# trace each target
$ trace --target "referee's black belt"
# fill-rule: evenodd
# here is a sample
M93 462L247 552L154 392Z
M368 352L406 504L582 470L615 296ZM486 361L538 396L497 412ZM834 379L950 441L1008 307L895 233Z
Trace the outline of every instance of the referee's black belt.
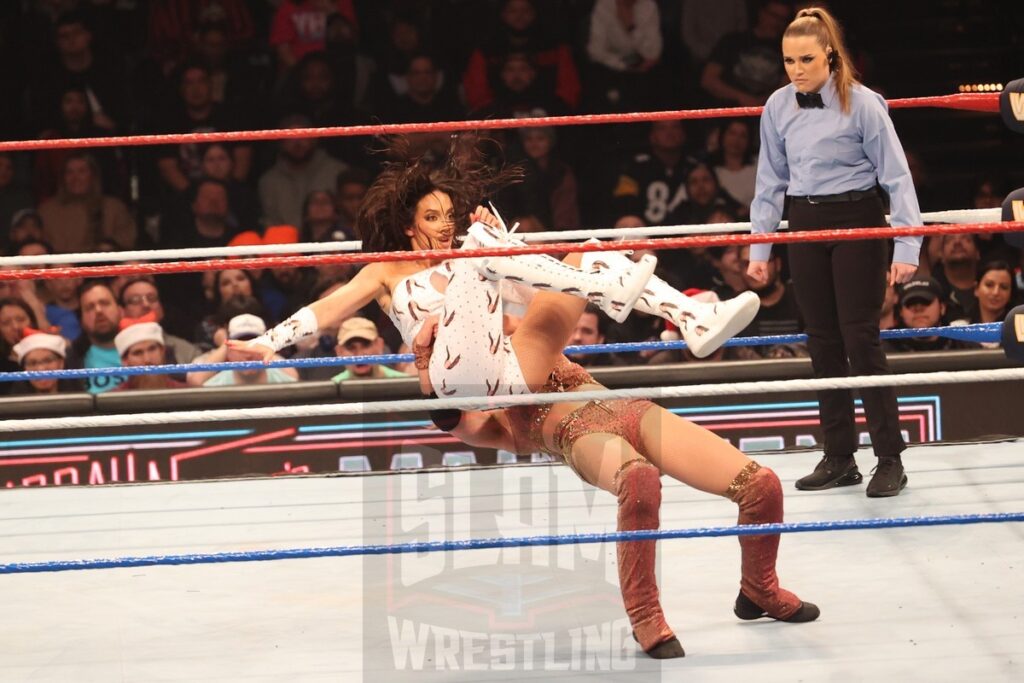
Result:
M859 191L851 191L837 194L827 195L801 196L790 196L791 201L812 204L824 204L853 202L860 201L864 199L880 197L877 188L873 188L869 190Z

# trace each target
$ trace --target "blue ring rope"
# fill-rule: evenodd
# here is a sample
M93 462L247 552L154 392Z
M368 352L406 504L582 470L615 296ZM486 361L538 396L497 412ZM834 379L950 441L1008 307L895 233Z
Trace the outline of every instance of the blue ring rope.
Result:
M1024 512L897 518L883 518L715 527L663 530L652 530L522 537L472 539L460 541L416 542L386 545L369 545L191 554L141 556L106 559L76 560L0 564L0 574L34 573L155 566L211 564L372 555L457 551L461 550L562 545L624 541L714 537L851 530L1020 522L1024 521Z
M413 362L413 354L385 354L360 356L294 359L286 359L264 363L257 361L230 362L203 364L169 364L154 366L72 369L46 371L0 372L0 382L6 382L51 379L84 379L92 377L161 374L185 374L191 372L216 372L234 370L261 370L273 368L310 368L358 365L384 365ZM881 339L899 339L940 336L968 342L999 342L1001 335L1002 323L987 323L972 325L926 328L883 330ZM565 354L623 353L685 349L686 342L681 341L622 343L565 347ZM808 340L805 334L735 337L724 343L726 347L745 347L800 343Z

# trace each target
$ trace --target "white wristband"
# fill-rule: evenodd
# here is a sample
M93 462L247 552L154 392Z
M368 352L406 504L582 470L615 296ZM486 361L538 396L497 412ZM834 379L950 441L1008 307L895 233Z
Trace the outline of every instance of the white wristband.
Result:
M276 352L293 344L306 337L316 334L319 329L315 313L308 307L303 307L290 317L262 335L250 341L249 345L261 345L271 348Z

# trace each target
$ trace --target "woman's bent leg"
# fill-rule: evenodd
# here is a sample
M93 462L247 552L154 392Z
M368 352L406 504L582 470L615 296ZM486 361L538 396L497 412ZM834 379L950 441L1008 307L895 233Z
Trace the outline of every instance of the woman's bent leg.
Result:
M756 524L783 522L782 490L777 476L770 469L762 468L728 443L713 433L659 407L647 411L641 423L644 454L663 472L690 486L711 493L728 497L739 506L739 524ZM740 536L741 556L741 594L761 608L752 616L752 609L741 610L738 603L736 614L744 618L755 618L766 614L775 618L793 620L811 620L817 616L817 607L803 603L791 593L780 588L775 568L779 542L779 534L758 536Z
M570 458L581 477L616 495L618 499L617 529L621 531L658 530L661 498L660 472L620 437L607 434L588 434L575 441ZM684 656L684 651L666 621L660 603L656 572L656 540L617 542L618 573L624 605L638 643L645 652L655 658L672 658Z

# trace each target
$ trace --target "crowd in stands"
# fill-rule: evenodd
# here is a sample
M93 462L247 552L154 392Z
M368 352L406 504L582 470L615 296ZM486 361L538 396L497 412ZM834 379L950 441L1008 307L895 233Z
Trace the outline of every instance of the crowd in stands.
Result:
M395 0L30 0L1 4L0 135L3 139L65 139L148 133L178 133L440 121L722 106L756 106L786 81L778 42L796 6L781 0L482 0L478 2ZM260 143L217 143L0 153L0 250L9 256L162 248L267 245L357 239L357 209L383 161L369 138L339 136ZM307 302L330 293L353 276L352 267L325 266L99 280L0 281L0 371L132 366L236 360L224 340L253 338ZM525 180L492 199L521 231L730 222L747 219L754 190L758 140L756 118L494 131L496 155L525 170ZM959 235L927 240L918 279L889 294L883 329L997 321L1019 301L1021 254L992 236ZM761 312L744 335L792 334L802 330L783 249L776 250L767 284L748 279L746 247L659 252L659 274L675 286L713 302L752 288L761 297ZM359 366L102 377L83 381L0 383L0 394L171 388L402 377L408 367ZM291 352L301 358L404 352L393 326L374 304ZM677 338L660 320L636 315L621 326L588 309L576 330L574 344ZM933 193L922 163L909 152L924 209L999 207L1008 185L999 175L982 177L959 198ZM685 352L577 356L587 365L694 362ZM805 356L800 343L723 349L712 360ZM932 350L970 346L942 338L894 341L891 351ZM452 141L448 134L420 134L412 141L424 154L445 155Z

